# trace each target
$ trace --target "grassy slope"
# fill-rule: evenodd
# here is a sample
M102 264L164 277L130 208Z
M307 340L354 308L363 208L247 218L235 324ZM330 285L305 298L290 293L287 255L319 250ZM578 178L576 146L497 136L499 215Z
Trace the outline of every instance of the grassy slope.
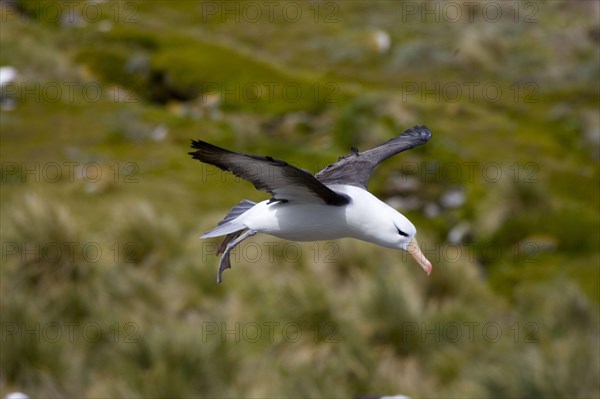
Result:
M93 261L79 253L49 263L15 255L2 257L2 322L23 325L58 323L99 323L104 333L102 341L27 339L11 336L2 342L2 395L14 389L45 396L241 396L340 396L400 392L416 396L589 396L598 394L598 245L598 168L580 138L582 111L598 107L597 70L588 71L599 58L591 40L579 42L581 25L591 27L595 20L575 5L562 12L558 3L540 7L536 24L478 22L472 26L410 19L401 24L393 3L341 3L335 10L336 23L314 23L308 8L298 23L257 23L205 20L195 2L150 2L136 8L136 22L118 23L109 33L98 32L98 24L62 29L39 18L37 23L10 16L2 26L2 65L17 66L25 82L98 81L105 98L92 104L81 98L50 103L23 97L16 110L2 113L2 244L43 245L59 242L100 243L103 257ZM262 199L250 186L185 159L189 138L198 137L249 152L273 154L315 171L352 145L370 146L411 125L426 122L435 133L431 144L382 165L370 188L379 195L389 196L387 177L411 163L446 166L453 162L501 165L505 178L495 183L483 178L478 167L474 178L418 175L426 183L417 195L434 202L444 190L459 183L467 191L467 204L429 220L416 211L406 213L419 227L421 239L430 247L443 242L449 229L461 219L474 225L473 239L456 258L439 245L432 252L437 271L426 280L408 258L399 267L398 254L344 239L333 246L302 244L300 259L290 259L282 242L258 236L259 260L247 255L225 274L225 286L213 284L216 259L207 253L211 243L197 241L198 233L211 227L240 198ZM279 94L271 101L224 100L215 118L181 116L181 104L161 102L166 93L193 97L205 81L240 85L268 81L298 84L307 95L292 104ZM402 94L407 82L431 85L433 75L439 82L498 82L506 94L493 104L480 96L455 102ZM11 173L10 167L23 162L43 167L51 162L99 163L103 174L98 183L65 178L55 183ZM241 326L277 322L273 339L264 335L255 342L206 335L207 326ZM366 36L374 25L390 32L394 45L388 56L375 55ZM536 82L535 102L515 101L509 87L522 79ZM470 340L468 326L491 324L502 326L499 342L490 342L479 328ZM110 88L121 83L137 93L132 103L116 102ZM162 78L143 69L128 74L123 65L134 53ZM289 127L275 117L306 110L309 120ZM334 102L315 101L314 86L336 88ZM148 134L159 124L168 127L168 138L156 143ZM286 322L301 327L303 334L296 342L283 333ZM448 330L457 324L462 337L454 342ZM519 245L534 245L534 254L522 254ZM556 245L550 252L541 252L541 242ZM489 247L500 247L500 256L490 256ZM522 166L517 180L510 165ZM134 343L124 338L133 331Z

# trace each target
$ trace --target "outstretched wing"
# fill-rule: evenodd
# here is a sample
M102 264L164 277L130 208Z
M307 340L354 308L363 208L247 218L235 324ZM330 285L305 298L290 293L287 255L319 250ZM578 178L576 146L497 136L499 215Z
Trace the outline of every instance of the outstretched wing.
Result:
M283 161L267 156L257 156L239 153L227 150L199 140L192 140L192 148L196 150L189 153L193 158L205 163L214 165L225 171L231 172L235 175L250 182L259 190L266 191L273 196L272 201L290 201L315 202L338 206L347 204L350 200L345 194L336 192L327 187L308 172L293 166Z
M384 160L403 151L407 150L428 142L432 135L431 131L425 126L415 126L397 137L389 140L375 148L362 152L355 151L350 155L341 158L335 163L326 167L315 175L318 180L323 183L328 185L333 184L340 184L357 186L366 190L369 179L375 167Z

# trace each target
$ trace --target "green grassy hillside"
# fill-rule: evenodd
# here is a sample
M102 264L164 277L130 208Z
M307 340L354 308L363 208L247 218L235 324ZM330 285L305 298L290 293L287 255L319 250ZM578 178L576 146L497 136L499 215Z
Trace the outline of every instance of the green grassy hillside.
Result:
M0 67L14 67L18 77L1 88L1 323L0 396L18 390L34 397L347 397L402 394L413 397L530 398L587 398L600 396L599 320L600 292L600 233L599 2L559 2L221 2L217 1L79 2L24 1L0 2ZM258 234L237 248L221 285L215 284L218 239L199 240L239 199L268 199L248 183L189 158L190 139L200 139L242 152L272 155L315 173L354 147L364 150L421 123L433 130L430 143L388 160L377 169L368 189L414 221L422 248L435 267L428 279L409 255L350 239L297 244Z

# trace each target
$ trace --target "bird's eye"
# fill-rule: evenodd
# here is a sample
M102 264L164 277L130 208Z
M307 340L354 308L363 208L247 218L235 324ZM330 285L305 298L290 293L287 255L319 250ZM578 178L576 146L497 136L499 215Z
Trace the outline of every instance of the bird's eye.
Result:
M401 236L408 237L409 235L400 229L401 228L396 227L398 232Z

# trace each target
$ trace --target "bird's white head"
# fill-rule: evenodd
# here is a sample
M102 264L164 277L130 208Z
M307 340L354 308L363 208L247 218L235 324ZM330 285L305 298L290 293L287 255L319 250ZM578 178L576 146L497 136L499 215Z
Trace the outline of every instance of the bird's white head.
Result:
M408 219L396 211L389 226L386 230L386 234L390 240L396 244L395 246L411 254L418 263L429 276L432 271L432 265L422 252L415 238L416 234L416 228Z
M396 210L367 191L362 189L350 186L335 187L336 189L352 196L352 203L344 210L348 225L353 228L353 237L389 248L400 249L411 254L428 275L432 272L432 264L424 255L419 247L415 238L417 232L415 226L403 215Z

